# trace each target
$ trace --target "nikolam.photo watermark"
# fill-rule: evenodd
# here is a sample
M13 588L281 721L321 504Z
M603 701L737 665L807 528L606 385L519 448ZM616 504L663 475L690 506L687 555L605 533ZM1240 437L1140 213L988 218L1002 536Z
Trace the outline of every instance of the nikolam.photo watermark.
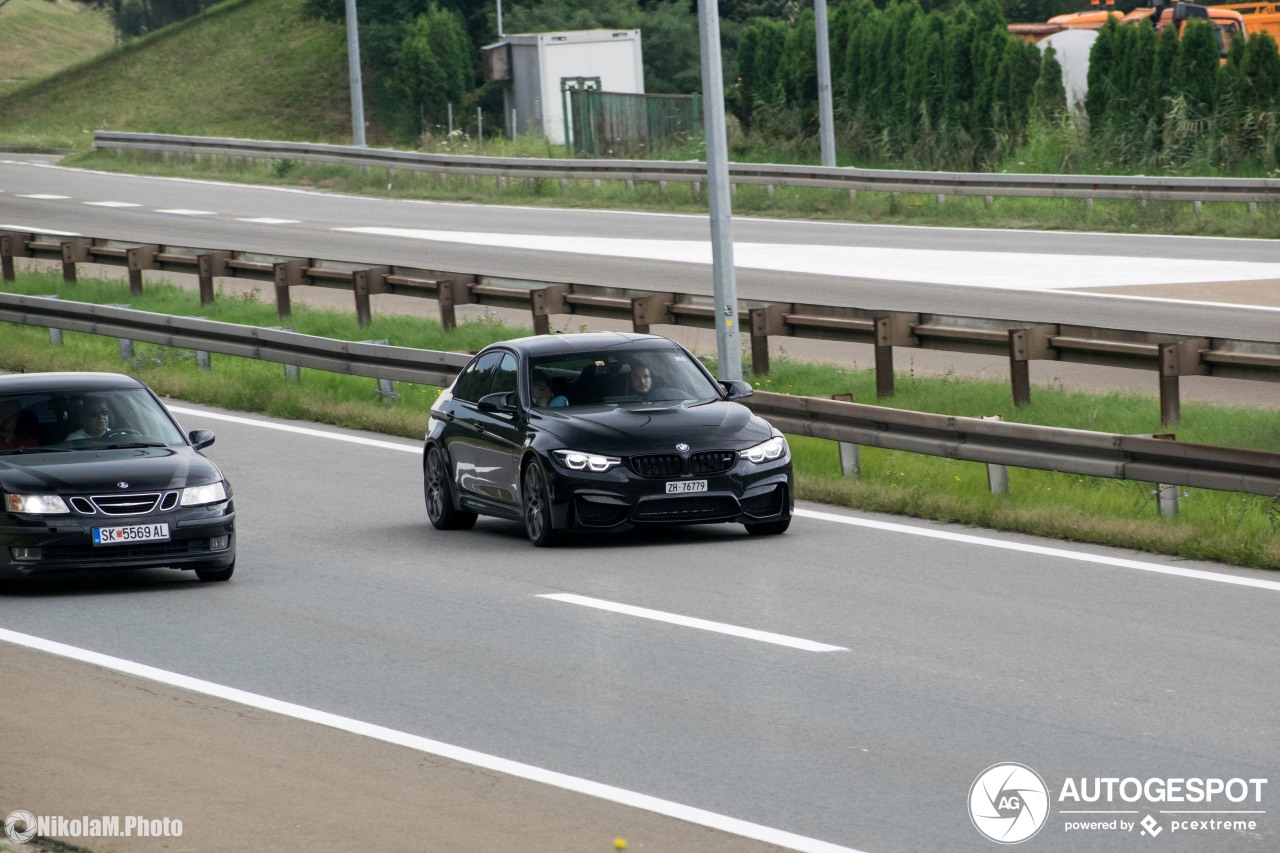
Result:
M62 816L35 815L27 810L16 810L8 815L4 823L4 833L9 840L16 843L27 843L38 837L53 838L180 837L183 833L183 821L170 818L150 818L138 815L85 816L70 818Z
M1048 825L1051 831L1088 835L1123 833L1153 839L1168 831L1168 836L1197 834L1210 844L1209 836L1236 833L1257 834L1267 813L1264 802L1268 779L1248 776L1189 776L1167 777L1106 776L1069 776L1051 788L1035 770L1019 763L1007 762L993 765L979 774L970 788L969 811L974 827L990 840L1004 844L1015 844L1030 839Z

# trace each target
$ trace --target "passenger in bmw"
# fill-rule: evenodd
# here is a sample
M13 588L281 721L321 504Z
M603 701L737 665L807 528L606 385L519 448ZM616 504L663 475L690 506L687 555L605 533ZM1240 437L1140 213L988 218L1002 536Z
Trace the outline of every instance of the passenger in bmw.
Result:
M553 407L558 408L568 405L567 399L561 395L555 395L549 378L542 371L534 371L531 378L531 394L534 406L541 408Z
M101 438L110 430L110 417L111 413L105 398L87 394L81 401L79 408L82 428L72 432L66 436L66 440Z

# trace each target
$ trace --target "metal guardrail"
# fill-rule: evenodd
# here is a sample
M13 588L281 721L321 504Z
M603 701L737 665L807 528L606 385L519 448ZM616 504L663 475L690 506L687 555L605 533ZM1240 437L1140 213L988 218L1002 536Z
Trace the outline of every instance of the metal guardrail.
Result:
M1241 202L1251 205L1280 202L1280 179L1258 179L896 171L840 167L730 163L730 184L798 187L933 195L941 202L947 195L984 197L989 203L994 196L1093 199L1123 199L1137 201ZM489 176L504 179L606 180L691 183L696 187L706 180L706 163L693 161L543 159L447 155L340 145L98 131L94 133L94 149L132 150L205 157L289 160L446 175Z
M97 238L0 231L0 264L5 282L15 280L17 257L61 263L65 280L76 281L78 264L94 263L127 267L132 293L142 293L146 270L197 275L202 305L213 303L215 277L245 278L271 283L279 317L291 315L291 288L306 285L350 290L358 323L366 326L372 319L372 297L383 293L436 299L444 329L455 328L457 305L470 304L529 310L534 331L547 334L552 316L577 314L630 321L634 330L648 333L652 326L679 325L711 329L716 322L711 298L686 294L529 279L512 279L457 272L155 244L145 244ZM801 337L873 346L877 394L884 398L894 394L894 349L913 348L978 353L1008 358L1013 399L1018 406L1031 402L1030 363L1041 359L1151 370L1157 372L1162 424L1171 425L1180 422L1179 377L1193 375L1280 382L1280 343L1220 338L1178 336L1142 331L936 314L741 300L738 321L750 335L753 372L768 373L770 337Z
M787 433L960 460L1085 475L1274 496L1280 495L1280 454L1183 443L1149 437L1110 434L907 411L834 400L758 392L743 402L779 429ZM337 340L284 331L41 297L0 294L0 322L55 328L268 361L345 374L439 386L447 385L470 359L471 355Z

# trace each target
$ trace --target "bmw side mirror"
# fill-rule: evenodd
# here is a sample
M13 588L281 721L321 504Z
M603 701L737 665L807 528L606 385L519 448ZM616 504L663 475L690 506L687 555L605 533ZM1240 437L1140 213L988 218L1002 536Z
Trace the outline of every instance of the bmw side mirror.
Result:
M514 403L514 392L496 392L481 397L477 404L480 411L489 413L512 414L517 413L517 408Z
M727 395L728 399L732 400L744 398L753 395L753 390L750 384L742 380L721 380L720 383Z
M191 431L188 435L189 440L196 450L200 450L213 444L215 440L215 435L213 431L206 429L198 429Z

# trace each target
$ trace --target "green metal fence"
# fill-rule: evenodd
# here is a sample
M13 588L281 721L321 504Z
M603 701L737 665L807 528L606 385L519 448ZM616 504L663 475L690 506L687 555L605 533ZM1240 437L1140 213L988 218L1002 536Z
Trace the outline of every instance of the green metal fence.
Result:
M566 86L569 103L567 122L574 155L585 157L613 157L637 159L681 145L693 138L701 138L703 131L700 95L629 94L604 92L588 88Z

